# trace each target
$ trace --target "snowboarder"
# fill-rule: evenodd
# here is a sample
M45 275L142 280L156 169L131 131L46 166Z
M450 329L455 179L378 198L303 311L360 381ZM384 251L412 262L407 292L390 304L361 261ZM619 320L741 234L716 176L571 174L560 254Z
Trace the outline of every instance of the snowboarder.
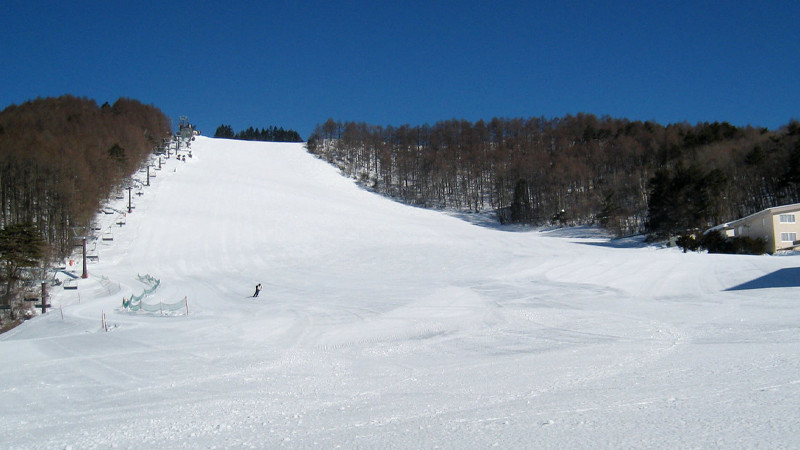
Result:
M262 286L260 283L256 285L255 292L253 296L254 297L258 297L259 294L262 287Z

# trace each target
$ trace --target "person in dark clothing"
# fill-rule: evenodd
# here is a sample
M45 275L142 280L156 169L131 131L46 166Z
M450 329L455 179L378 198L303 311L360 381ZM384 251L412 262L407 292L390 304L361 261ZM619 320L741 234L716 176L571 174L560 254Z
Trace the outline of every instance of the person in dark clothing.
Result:
M262 287L262 285L260 283L256 285L255 292L253 296L254 297L258 297L261 289Z

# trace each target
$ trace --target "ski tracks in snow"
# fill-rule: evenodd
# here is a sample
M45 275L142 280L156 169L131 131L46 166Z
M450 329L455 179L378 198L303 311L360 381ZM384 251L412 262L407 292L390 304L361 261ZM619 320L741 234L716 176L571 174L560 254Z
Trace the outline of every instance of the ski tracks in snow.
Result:
M111 243L107 242L77 293L54 293L54 302L65 307L63 323L56 310L0 337L0 350L14 369L2 368L4 412L0 430L12 446L73 447L419 447L471 448L756 446L764 443L795 447L797 388L797 311L788 290L764 296L726 289L791 263L778 259L735 259L649 247L616 247L572 232L559 238L534 231L509 233L473 226L436 212L407 207L366 192L296 145L253 143L198 138L195 156L179 172L162 171ZM167 303L188 296L190 315L137 314L119 310L121 298L141 289L135 275L147 273L163 281L158 293ZM113 327L107 334L100 330L100 310L105 310ZM116 288L106 292L94 276L105 275ZM34 421L24 412L52 415L51 421ZM265 286L259 298L248 298L258 282Z

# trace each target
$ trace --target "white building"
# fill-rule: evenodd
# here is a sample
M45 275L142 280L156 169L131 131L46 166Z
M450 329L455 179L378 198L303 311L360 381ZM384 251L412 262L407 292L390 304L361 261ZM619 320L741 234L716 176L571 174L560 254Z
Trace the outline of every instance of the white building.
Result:
M782 250L787 250L800 247L799 235L800 237L800 203L769 208L741 219L713 228L724 232L729 237L739 237L764 238L767 243L767 252L772 253Z

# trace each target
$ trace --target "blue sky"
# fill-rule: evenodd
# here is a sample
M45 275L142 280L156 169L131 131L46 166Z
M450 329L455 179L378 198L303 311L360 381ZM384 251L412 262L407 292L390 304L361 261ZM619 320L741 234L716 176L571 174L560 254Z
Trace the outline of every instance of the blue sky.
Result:
M793 1L551 1L392 1L156 2L142 1L64 2L7 0L0 9L0 108L34 98L69 94L88 97L100 103L127 96L158 107L175 121L184 114L206 134L212 134L221 123L237 129L275 125L297 130L304 137L328 118L382 125L417 125L455 118L473 121L495 117L557 117L581 112L662 123L716 121L777 128L800 116L800 3Z

